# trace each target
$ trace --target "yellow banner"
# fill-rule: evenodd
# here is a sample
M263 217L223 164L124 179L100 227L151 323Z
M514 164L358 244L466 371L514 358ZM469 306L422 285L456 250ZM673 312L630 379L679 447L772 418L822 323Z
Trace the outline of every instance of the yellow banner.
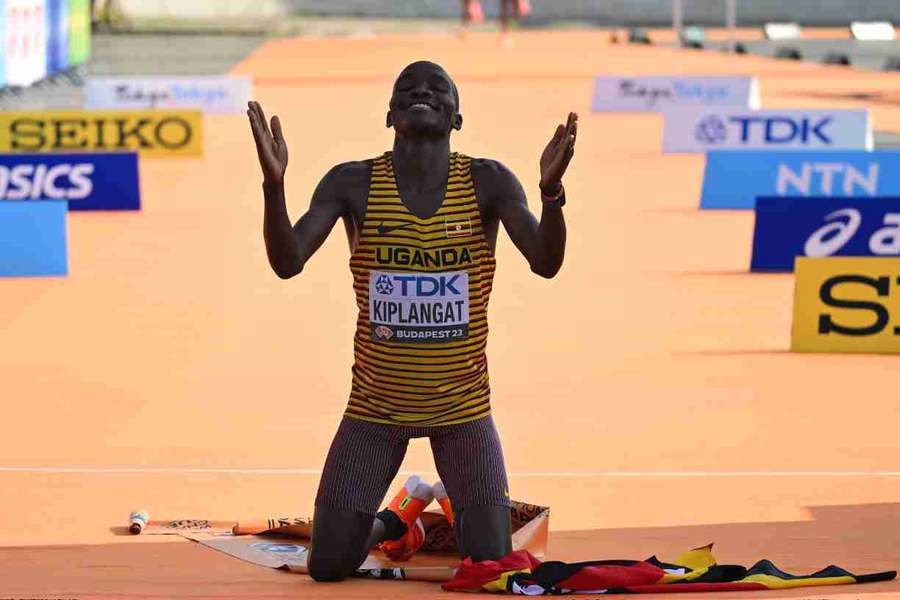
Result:
M839 257L821 258L797 257L795 265L796 275L792 335L792 350L798 352L815 352L900 353L900 258L860 257Z
M138 151L144 156L201 156L203 152L203 124L202 111L61 111L39 112L0 112L0 152L28 153L39 152L83 152Z

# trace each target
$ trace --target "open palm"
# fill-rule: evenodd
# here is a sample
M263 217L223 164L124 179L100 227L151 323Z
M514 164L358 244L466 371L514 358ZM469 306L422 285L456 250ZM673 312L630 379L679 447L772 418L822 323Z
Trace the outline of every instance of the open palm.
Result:
M577 113L571 112L565 125L559 124L553 137L544 150L540 159L540 168L541 172L540 187L543 193L552 196L557 194L560 188L562 178L565 173L570 161L574 155L575 144L577 135Z
M275 116L271 119L271 130L261 106L258 102L252 101L248 103L248 115L265 183L283 182L284 175L288 162L288 152L279 117Z

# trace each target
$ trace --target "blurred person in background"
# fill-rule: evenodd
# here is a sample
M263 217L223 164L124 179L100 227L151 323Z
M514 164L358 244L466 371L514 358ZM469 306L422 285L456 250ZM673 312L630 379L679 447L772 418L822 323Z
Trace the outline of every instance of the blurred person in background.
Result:
M468 31L469 25L473 23L476 24L480 24L484 22L484 15L482 6L480 0L462 0L462 25L460 33L463 38Z
M512 44L510 33L514 22L529 15L531 11L530 0L500 0L500 19L501 33L499 43L504 46L508 46ZM470 24L479 24L485 22L484 13L480 0L462 0L462 25L460 33L462 37L466 36Z
M512 46L512 39L510 33L514 22L529 15L531 11L530 0L500 0L500 14L501 32L499 41L500 45L507 47Z

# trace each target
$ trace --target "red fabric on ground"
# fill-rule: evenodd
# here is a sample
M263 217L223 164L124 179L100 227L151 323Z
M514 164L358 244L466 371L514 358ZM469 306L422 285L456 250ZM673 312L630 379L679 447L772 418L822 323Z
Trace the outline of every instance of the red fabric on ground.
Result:
M480 591L482 586L501 577L504 573L519 571L527 569L532 570L542 563L526 551L520 550L511 553L498 561L489 561L473 562L469 557L463 560L456 572L453 579L443 584L443 589L447 591Z
M602 565L584 567L575 574L559 583L560 588L575 590L591 590L652 585L661 580L665 573L662 569L649 563L636 561L633 565L624 566Z

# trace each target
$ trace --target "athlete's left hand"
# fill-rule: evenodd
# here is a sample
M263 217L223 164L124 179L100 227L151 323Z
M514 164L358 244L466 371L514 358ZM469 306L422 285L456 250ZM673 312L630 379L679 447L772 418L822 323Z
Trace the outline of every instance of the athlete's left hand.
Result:
M540 161L541 176L540 181L540 189L546 196L554 196L558 194L562 184L561 180L574 154L575 145L577 134L577 113L571 112L568 117L566 125L559 124L555 133L543 152Z

